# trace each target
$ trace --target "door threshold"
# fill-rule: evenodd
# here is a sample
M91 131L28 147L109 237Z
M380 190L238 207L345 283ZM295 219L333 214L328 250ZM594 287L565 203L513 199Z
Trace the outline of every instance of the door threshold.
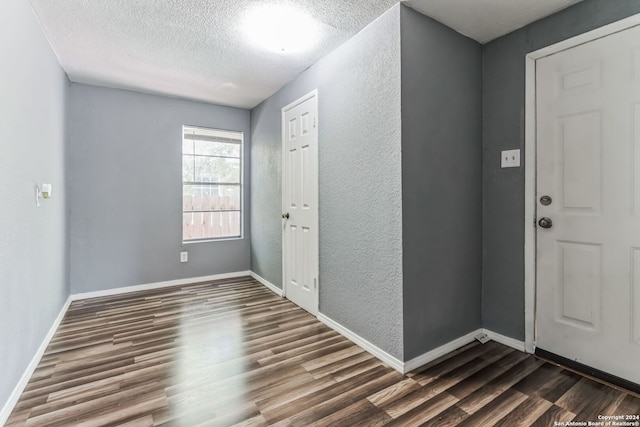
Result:
M640 397L640 384L635 383L630 381L591 367L539 348L535 348L535 356L546 361L556 364L567 369L605 383L608 385L612 385L634 394L638 397Z

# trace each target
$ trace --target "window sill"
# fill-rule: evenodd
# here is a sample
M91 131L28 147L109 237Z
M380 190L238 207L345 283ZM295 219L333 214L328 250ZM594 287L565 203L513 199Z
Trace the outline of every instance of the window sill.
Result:
M202 243L223 242L230 241L244 240L244 236L241 236L237 237L220 238L208 239L196 240L182 241L182 245L186 245Z

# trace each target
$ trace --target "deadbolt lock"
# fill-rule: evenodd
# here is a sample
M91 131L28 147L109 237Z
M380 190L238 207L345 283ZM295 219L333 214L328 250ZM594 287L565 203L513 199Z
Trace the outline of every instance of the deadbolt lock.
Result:
M551 205L552 201L552 198L550 197L551 196L545 195L540 198L540 202L543 206L547 206Z
M282 213L282 218L285 219L289 219L290 216L289 213L284 213L283 215Z

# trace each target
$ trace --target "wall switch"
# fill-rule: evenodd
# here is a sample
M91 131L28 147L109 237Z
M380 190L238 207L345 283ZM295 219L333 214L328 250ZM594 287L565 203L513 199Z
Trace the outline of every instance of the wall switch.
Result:
M501 152L501 168L507 168L520 167L520 149L516 149L514 150L507 150Z
M184 251L180 253L180 261L181 263L185 263L188 262L188 252Z

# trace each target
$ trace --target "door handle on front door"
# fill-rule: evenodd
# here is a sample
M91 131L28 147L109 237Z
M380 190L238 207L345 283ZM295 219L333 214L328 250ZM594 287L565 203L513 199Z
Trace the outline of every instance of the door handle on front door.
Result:
M543 217L538 221L538 225L543 228L547 229L552 227L553 223L551 219L547 217Z
M289 219L289 215L290 217L289 213L284 213L283 215L282 213L282 218L285 219Z

